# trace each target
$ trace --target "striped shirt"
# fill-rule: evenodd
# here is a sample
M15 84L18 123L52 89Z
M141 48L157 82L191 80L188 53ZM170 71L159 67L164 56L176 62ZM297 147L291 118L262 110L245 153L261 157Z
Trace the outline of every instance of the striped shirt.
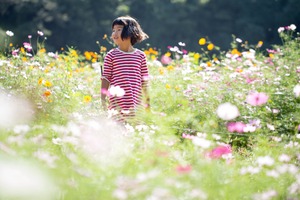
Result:
M141 103L142 88L149 76L145 53L137 48L132 52L124 52L117 48L114 48L108 52L104 60L104 68L102 78L106 79L110 83L110 87L114 86L114 87L118 86L124 90L125 94L121 97L115 96L109 96L109 109L115 109L121 111L125 113L129 111L134 111ZM131 112L131 116L135 114Z

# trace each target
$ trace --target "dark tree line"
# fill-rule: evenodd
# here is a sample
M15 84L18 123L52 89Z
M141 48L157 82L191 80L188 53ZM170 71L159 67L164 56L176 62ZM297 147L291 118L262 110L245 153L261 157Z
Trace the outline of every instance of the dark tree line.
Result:
M118 16L128 14L138 19L142 26L145 32L149 34L150 38L138 47L145 47L146 43L158 48L164 50L169 46L177 45L178 42L185 42L189 50L197 51L199 48L198 41L200 37L208 37L215 45L219 46L223 49L229 48L233 35L254 44L261 40L263 41L265 46L281 43L277 31L278 27L294 24L298 27L300 26L300 4L298 0L180 0L78 0L0 0L0 36L4 37L6 29L15 32L15 39L14 43L21 45L23 41L27 40L29 34L33 35L39 30L44 32L47 38L46 45L47 49L53 50L57 50L62 47L71 46L76 48L82 51L87 50L99 50L96 41L105 46L110 46L107 42L102 39L104 34L110 35L112 20Z

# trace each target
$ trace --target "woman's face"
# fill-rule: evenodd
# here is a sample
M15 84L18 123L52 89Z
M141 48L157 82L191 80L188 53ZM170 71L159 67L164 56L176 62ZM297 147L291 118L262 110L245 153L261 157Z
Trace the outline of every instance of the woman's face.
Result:
M121 34L124 26L122 25L114 25L112 29L112 33L111 37L115 44L118 45L123 41L121 37Z

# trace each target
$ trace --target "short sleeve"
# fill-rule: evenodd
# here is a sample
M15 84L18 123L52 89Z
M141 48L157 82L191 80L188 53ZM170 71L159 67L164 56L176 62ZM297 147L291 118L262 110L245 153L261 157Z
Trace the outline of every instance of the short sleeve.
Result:
M149 80L149 73L147 65L147 61L145 53L143 51L142 56L141 68L142 82L145 82Z
M113 63L112 54L111 52L107 52L109 53L105 56L104 63L104 67L103 71L102 78L106 79L109 82L111 82L112 74L112 69Z

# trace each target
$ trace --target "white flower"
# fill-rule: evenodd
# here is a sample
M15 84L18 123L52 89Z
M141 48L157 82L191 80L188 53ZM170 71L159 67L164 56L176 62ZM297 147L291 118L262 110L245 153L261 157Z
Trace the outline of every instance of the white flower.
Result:
M217 109L216 114L217 112L218 117L224 120L230 120L234 119L240 115L238 108L234 105L228 102L226 103L220 104Z
M293 90L295 96L298 97L300 96L300 85L299 84L295 86Z
M241 43L242 43L242 39L238 38L236 38L236 42Z
M38 35L43 36L45 34L41 31L37 31Z
M7 128L17 126L15 125L25 124L30 121L33 117L34 112L31 104L32 103L27 100L19 97L13 96L11 94L0 91L0 127Z
M186 44L182 42L177 43L180 45L178 46L185 46Z
M123 89L119 86L111 86L109 89L109 94L113 96L121 97L125 95L125 90Z
M209 148L211 145L211 141L207 140L203 138L197 137L193 137L192 140L194 144L201 147L205 149Z
M264 166L264 165L268 166L272 166L274 163L274 159L269 156L265 156L263 157L258 157L256 161L260 166Z
M289 27L289 29L293 31L296 30L297 27L293 24L292 23Z
M269 124L267 124L267 127L272 131L276 130L275 129L275 127L273 125Z
M285 30L284 27L279 27L278 29L278 33L280 33L284 31Z
M291 160L290 156L289 156L285 154L281 154L278 159L280 160L278 161L285 162L289 162Z
M12 31L7 30L6 32L6 36L7 35L11 37L15 35L14 34Z
M0 193L1 199L30 199L49 200L54 199L57 192L59 192L55 188L54 182L51 180L50 176L43 171L39 168L31 163L17 159L13 160L0 158Z
M257 129L256 128L255 126L250 124L246 124L246 127L243 128L243 131L246 132L253 132Z
M53 144L60 145L62 144L62 139L60 138L52 138L52 140Z

